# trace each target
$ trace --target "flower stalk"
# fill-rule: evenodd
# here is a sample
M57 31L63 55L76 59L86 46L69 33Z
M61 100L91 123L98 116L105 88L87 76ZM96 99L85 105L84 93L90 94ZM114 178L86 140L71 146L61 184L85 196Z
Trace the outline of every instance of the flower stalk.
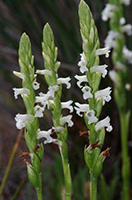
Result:
M128 63L132 63L131 51L128 50L125 45L125 35L123 34L132 35L132 25L129 24L125 25L125 19L123 16L123 8L122 4L129 5L131 1L127 0L109 0L109 2L102 13L102 19L107 18L107 20L110 19L110 30L107 37L105 41L105 46L109 45L112 49L113 47L112 57L113 65L116 66L114 70L110 71L110 77L114 83L114 97L118 108L120 119L121 140L122 154L122 178L123 182L122 189L122 198L123 200L127 200L131 197L129 197L130 183L129 176L130 178L130 163L128 151L128 134L129 130L130 112L130 108L128 103L130 95L129 95L131 87L129 86L131 86L129 82L129 75L130 73L128 67ZM117 9L111 9L111 15L110 17L109 12L107 9L108 5L110 5Z
M62 116L61 110L64 109L68 108L70 111L70 113L73 112L72 101L65 102L61 102L62 84L63 84L69 89L71 85L69 81L70 81L70 77L64 78L59 78L58 75L58 69L61 63L57 61L57 47L55 47L54 40L53 32L52 31L49 24L44 25L43 33L42 52L42 53L44 60L45 70L49 70L51 75L45 74L44 73L45 79L50 89L51 88L56 88L56 90L54 90L54 95L51 95L51 98L47 99L47 101L48 107L51 112L53 121L54 131L55 131L57 135L57 139L56 141L59 147L60 152L62 160L62 164L63 168L65 185L65 200L71 200L71 189L72 185L71 180L71 176L68 157L67 138L68 131L67 130L67 125L71 127L73 124L72 120L71 122L72 115L64 116Z
M77 84L82 91L84 100L87 100L88 103L82 104L76 102L75 110L79 116L84 116L85 123L88 129L89 146L84 148L84 154L86 165L88 166L90 173L90 200L97 200L97 184L98 178L102 170L104 160L106 156L103 151L101 154L101 147L103 146L105 135L105 126L107 131L112 131L112 127L110 124L110 120L109 116L104 119L99 121L99 118L103 105L111 100L110 94L112 89L109 87L103 90L99 90L100 81L102 76L104 79L107 74L107 65L99 65L99 56L105 55L107 59L110 51L108 47L104 48L100 48L100 44L97 31L92 15L88 6L83 0L81 0L79 7L79 12L80 28L82 40L83 53L79 55L81 55L81 60L78 64L80 71L83 75L77 75L74 77L78 80Z
M30 152L29 154L31 159L31 165L24 157L24 162L26 163L27 167L27 171L29 180L31 184L35 189L37 193L38 199L38 200L42 200L42 194L41 173L41 161L43 157L43 145L39 145L39 146L36 150L36 146L38 145L37 133L39 125L38 119L35 115L34 104L35 106L35 94L34 90L38 89L39 85L36 81L36 76L34 72L35 70L33 61L34 59L32 55L31 48L31 44L28 36L24 33L21 38L20 40L19 51L19 58L20 72L14 72L14 73L18 78L22 79L22 88L16 89L18 88L13 88L15 98L17 98L20 94L23 99L26 109L27 114L17 114L15 118L16 122L16 127L19 129L25 128L24 135L25 137L26 143Z

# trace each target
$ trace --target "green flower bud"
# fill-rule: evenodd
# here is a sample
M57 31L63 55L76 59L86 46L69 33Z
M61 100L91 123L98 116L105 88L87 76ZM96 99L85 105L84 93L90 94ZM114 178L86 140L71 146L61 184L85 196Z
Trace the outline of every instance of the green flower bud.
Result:
M38 182L38 176L35 171L33 167L28 163L27 164L27 168L28 178L31 184L35 189L38 188L38 184L39 180Z

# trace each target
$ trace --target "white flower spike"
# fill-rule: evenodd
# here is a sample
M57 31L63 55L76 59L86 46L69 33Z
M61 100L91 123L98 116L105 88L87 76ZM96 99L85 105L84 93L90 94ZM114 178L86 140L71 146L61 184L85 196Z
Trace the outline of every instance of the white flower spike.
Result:
M17 99L19 94L20 95L23 96L21 95L28 96L30 93L29 89L25 88L13 88L14 94L15 99Z
M74 101L70 100L66 102L61 102L61 109L65 109L65 108L70 110L70 113L74 112L73 111L73 106L71 105L73 102Z
M100 90L95 93L95 98L98 99L102 99L103 100L103 104L104 106L105 102L109 102L111 99L110 92L111 94L111 87L107 87L106 89Z
M107 59L109 57L110 49L109 47L104 47L106 48L101 48L96 50L96 56L106 55L105 56Z
M88 120L88 124L96 123L98 120L98 119L95 115L95 111L93 110L89 110L85 115Z
M72 115L67 115L69 116L65 116L60 119L60 123L63 127L65 124L66 123L68 123L68 126L71 127L73 126L73 123L71 119L72 117Z
M37 104L34 108L35 113L35 117L41 118L42 116L43 118L43 113L45 109L45 105L44 107L42 107L38 105Z
M36 70L36 73L42 75L47 75L51 76L52 74L53 73L49 70L45 69L43 70Z
M20 114L18 113L15 118L16 123L16 127L19 129L21 129L25 127L25 123L28 122L32 121L34 118L32 115L28 114Z
M71 78L69 77L65 77L67 78L58 78L57 80L57 84L65 84L67 87L68 90L71 86L71 83L70 82Z
M103 78L105 78L105 77L107 74L107 70L105 69L109 66L105 64L103 65L95 66L91 67L90 71L92 72L90 73L96 72L97 73L101 73Z
M81 85L81 83L86 82L88 82L86 75L80 75L82 76L76 75L75 74L75 78L78 80L77 83L78 87L80 88L84 87Z
M81 104L77 102L74 104L77 106L74 107L76 111L76 113L81 117L84 115L80 113L85 113L89 111L90 109L88 104Z
M105 129L109 132L111 132L113 129L111 125L110 124L110 119L108 115L106 118L98 122L97 123L95 126L96 131L97 131L105 127L108 127Z
M93 98L93 96L91 92L91 88L88 86L84 86L82 89L83 95L83 97L86 101L86 99Z
M113 11L118 10L118 7L114 5L110 4L106 4L106 6L102 13L102 19L103 21L107 21L108 19L112 18L113 14Z
M78 66L80 67L80 72L83 73L87 71L88 71L87 64L87 63L84 52L80 54L81 58L81 61L78 62Z

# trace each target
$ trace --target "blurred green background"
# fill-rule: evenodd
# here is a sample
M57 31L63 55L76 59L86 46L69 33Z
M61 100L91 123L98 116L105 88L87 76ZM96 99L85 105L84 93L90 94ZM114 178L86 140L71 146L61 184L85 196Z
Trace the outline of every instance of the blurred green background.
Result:
M43 69L43 60L41 54L42 49L41 46L43 26L48 22L52 27L55 37L55 42L59 52L58 59L62 63L58 73L62 77L70 76L72 79L72 85L71 89L67 91L63 88L62 101L65 101L70 99L83 103L83 101L81 93L77 87L74 77L79 71L77 64L80 58L79 55L82 51L81 46L81 39L79 30L78 9L79 0L1 0L0 3L0 87L0 171L0 182L1 182L14 144L18 134L15 124L14 117L16 113L24 113L25 109L20 96L17 101L14 98L12 88L15 87L21 87L21 81L16 78L12 73L13 70L19 71L18 60L18 53L19 41L22 33L25 32L29 35L32 45L32 50L35 57L35 65L36 69ZM111 146L111 157L105 160L103 172L104 176L101 176L99 182L99 199L103 200L112 199L119 199L120 194L121 182L120 174L121 172L121 155L119 122L117 109L113 99L103 109L101 116L101 119L107 115L111 116L111 123L115 129L111 133L107 133L103 150ZM84 145L88 145L88 141L86 137L79 137L79 130L87 130L82 119L80 119L74 112L73 119L75 126L69 129L68 144L69 152L69 156L73 181L73 199L78 200L89 200L89 174L84 161L83 154ZM43 170L43 193L46 200L60 200L63 193L63 176L61 162L56 145L45 145L45 153L42 165ZM17 200L27 200L36 199L35 193L27 179L26 167L22 160L19 157L21 151L27 151L23 135L22 137L4 190L4 200L12 199L12 197L21 181L21 180L26 179L20 190ZM109 29L108 23L101 22L101 13L107 1L103 0L86 0L91 9L97 26L101 45L102 48L104 44L103 42ZM41 119L40 128L46 130L51 127L52 123L50 113L46 111L44 119ZM132 23L132 5L124 9L125 15L128 23ZM107 75L107 78L101 82L101 88L109 86L114 86ZM46 93L47 86L43 78L40 76L39 81L41 84L41 90ZM130 131L128 144L129 148L130 156L132 156L132 137ZM113 68L111 61L101 57L101 64L105 63L109 64L109 70ZM132 36L127 39L127 44L130 49L132 49ZM132 185L132 176L130 180Z

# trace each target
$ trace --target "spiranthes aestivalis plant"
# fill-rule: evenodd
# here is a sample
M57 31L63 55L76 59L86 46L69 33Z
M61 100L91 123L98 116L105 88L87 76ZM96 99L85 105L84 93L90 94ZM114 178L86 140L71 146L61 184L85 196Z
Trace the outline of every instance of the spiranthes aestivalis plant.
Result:
M24 157L24 160L27 165L27 171L29 180L32 185L35 189L36 190L38 199L40 200L42 199L42 195L41 174L41 161L43 157L43 144L39 145L37 137L37 134L39 126L38 118L35 115L34 105L35 105L35 90L39 88L39 84L36 82L36 78L34 66L34 58L31 51L31 44L28 36L24 33L21 38L19 48L19 58L20 72L13 71L15 75L22 80L22 88L13 88L14 92L15 99L17 99L20 94L22 98L26 108L26 114L17 114L15 118L16 122L16 126L19 130L20 129L24 128L24 134L26 142L27 145L30 152L30 153L21 154L23 158L25 154L31 158L31 163L27 162L27 161Z
M104 79L107 74L107 64L99 65L99 56L105 55L107 58L109 55L109 48L100 48L100 44L97 31L92 15L88 6L83 0L81 0L79 7L79 12L80 28L82 40L82 46L83 52L79 55L81 55L81 59L78 64L80 71L83 75L76 75L77 83L78 86L81 90L83 94L83 99L87 101L83 105L78 102L75 103L75 110L79 116L84 117L85 123L88 129L89 130L84 132L87 133L89 138L89 146L84 148L84 154L85 160L90 172L90 200L97 200L97 181L100 174L102 170L104 160L105 160L106 156L109 156L109 148L102 152L101 151L101 147L103 146L105 135L105 127L108 132L112 131L112 127L110 124L110 120L109 116L101 120L99 118L103 105L111 100L111 95L110 97L111 89L110 87L100 90L99 89L100 82L102 76Z
M123 182L122 191L122 198L123 200L127 200L131 197L129 197L130 183L129 176L130 178L130 164L128 152L128 133L129 129L130 111L130 105L129 103L131 87L130 80L130 71L128 67L128 64L132 64L132 51L129 51L126 46L125 35L126 33L128 36L132 35L132 25L128 24L126 24L126 21L123 15L123 6L122 4L128 5L130 4L130 0L109 0L109 2L106 6L102 13L102 19L106 22L109 18L110 20L110 30L107 37L105 41L105 47L110 46L108 47L113 48L112 55L112 59L114 67L114 69L108 73L110 77L114 83L114 95L115 99L119 112L120 120L121 134L122 156L122 178Z
M66 102L61 102L62 86L64 84L68 90L71 86L70 82L71 78L67 77L63 78L58 76L58 70L60 66L60 62L58 61L57 60L57 47L55 47L53 33L49 24L45 24L43 31L42 53L43 56L45 69L41 70L37 70L36 73L39 74L44 75L46 81L48 86L49 86L49 90L46 95L41 93L39 97L35 97L37 98L41 97L40 104L42 101L46 104L52 115L53 124L53 128L49 130L48 136L49 135L50 135L53 130L57 135L57 139L56 140L52 139L58 146L59 148L62 160L62 164L63 168L65 185L65 200L70 200L71 198L71 176L68 158L67 139L67 133L68 135L67 126L71 127L72 125L73 127L73 123L71 119L72 115L63 116L62 113L62 109L69 109L70 113L73 113L72 100L70 100ZM43 137L43 133L41 136L41 132L39 133L38 134L39 138ZM51 142L51 141L46 141L46 143ZM51 140L51 136L50 139Z

